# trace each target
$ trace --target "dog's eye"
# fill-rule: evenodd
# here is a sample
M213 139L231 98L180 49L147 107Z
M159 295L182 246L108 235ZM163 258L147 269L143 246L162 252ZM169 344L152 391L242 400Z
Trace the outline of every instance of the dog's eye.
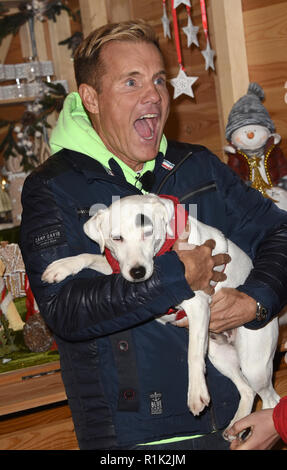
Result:
M120 235L111 235L112 240L114 241L118 241L122 242L123 241L123 237Z

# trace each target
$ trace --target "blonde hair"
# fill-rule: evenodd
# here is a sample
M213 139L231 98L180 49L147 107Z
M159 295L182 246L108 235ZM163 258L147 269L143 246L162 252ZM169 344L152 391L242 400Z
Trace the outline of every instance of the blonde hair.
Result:
M105 72L105 67L102 60L100 54L104 45L112 41L131 41L138 42L140 41L154 44L158 49L161 54L161 52L156 35L152 27L147 23L141 20L135 21L127 21L119 23L113 23L105 25L95 30L86 38L81 43L76 50L74 57L74 68L77 85L79 87L81 83L85 83L94 87L99 94L101 91L101 79Z

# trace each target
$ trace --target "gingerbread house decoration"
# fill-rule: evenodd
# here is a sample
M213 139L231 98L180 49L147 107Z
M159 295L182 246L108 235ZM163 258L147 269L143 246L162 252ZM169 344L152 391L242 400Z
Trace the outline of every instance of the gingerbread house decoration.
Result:
M26 296L25 287L25 269L23 260L20 249L18 244L13 243L9 244L6 242L1 242L0 247L0 258L3 262L6 268L4 274L4 279L6 286L8 290L11 294L14 299L20 297Z

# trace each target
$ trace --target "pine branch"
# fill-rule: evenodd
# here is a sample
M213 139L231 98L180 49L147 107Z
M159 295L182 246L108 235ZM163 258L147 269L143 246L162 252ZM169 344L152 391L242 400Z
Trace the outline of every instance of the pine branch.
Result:
M17 13L9 15L5 15L1 18L0 19L0 46L1 44L3 39L10 34L11 34L15 35L19 30L21 26L27 22L32 15L32 14L26 11L25 12Z

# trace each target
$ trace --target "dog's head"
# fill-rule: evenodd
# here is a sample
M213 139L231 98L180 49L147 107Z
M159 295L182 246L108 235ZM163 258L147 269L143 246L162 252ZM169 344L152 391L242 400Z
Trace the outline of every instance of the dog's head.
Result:
M146 195L138 195L126 197L115 201L109 208L98 211L84 226L84 231L88 236L99 244L102 254L106 246L110 250L114 258L118 261L123 277L129 281L134 282L144 281L152 275L153 271L153 259L164 243L167 235L172 236L174 231L171 228L170 223L174 215L174 207L173 202L167 199L162 199L157 196L152 194Z

